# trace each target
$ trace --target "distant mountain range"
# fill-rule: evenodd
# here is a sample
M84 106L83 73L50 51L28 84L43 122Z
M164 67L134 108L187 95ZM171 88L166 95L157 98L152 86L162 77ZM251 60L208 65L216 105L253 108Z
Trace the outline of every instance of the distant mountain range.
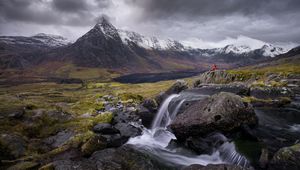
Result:
M15 36L0 36L0 69L22 69L33 68L38 66L55 64L57 65L49 68L58 69L57 62L64 66L64 63L73 64L78 67L101 68L109 69L118 71L122 73L151 72L159 72L188 70L206 70L213 63L217 64L222 68L227 68L247 65L267 60L278 55L285 53L287 49L275 46L267 43L257 50L245 45L228 45L222 48L206 49L192 48L180 42L171 39L163 40L156 37L147 37L135 32L116 29L107 19L103 18L92 29L74 42L70 42L65 38L60 36L44 34L42 33L31 37Z

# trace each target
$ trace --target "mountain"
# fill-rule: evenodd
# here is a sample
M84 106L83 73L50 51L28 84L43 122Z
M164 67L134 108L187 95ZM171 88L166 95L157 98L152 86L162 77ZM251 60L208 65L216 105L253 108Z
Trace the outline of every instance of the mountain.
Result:
M69 41L65 38L61 36L48 34L42 33L40 33L30 37L16 36L0 36L0 43L3 44L19 46L24 46L28 47L28 46L44 48L53 47L58 47L70 44L71 42Z
M247 65L271 59L271 58L286 52L283 48L266 43L260 48L256 49L246 45L231 44L221 48L208 49L192 48L178 41L170 39L165 40L155 37L147 37L135 32L117 29L107 19L102 18L92 29L78 39L72 44L66 39L60 36L45 34L38 34L32 37L12 36L0 36L0 69L7 69L9 68L20 69L32 68L46 65L51 69L59 69L68 65L74 65L74 67L97 68L114 70L120 72L121 74L143 72L165 72L170 71L193 70L201 71L209 69L210 64L216 64L221 68L228 68Z

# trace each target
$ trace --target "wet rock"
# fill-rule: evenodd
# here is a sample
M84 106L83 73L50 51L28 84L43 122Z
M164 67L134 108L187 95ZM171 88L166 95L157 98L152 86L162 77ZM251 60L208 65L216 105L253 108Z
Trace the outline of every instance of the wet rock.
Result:
M188 89L188 83L186 81L182 80L177 80L166 92L166 94L170 95L171 94L177 94L186 89Z
M80 170L97 170L97 169L94 163L91 161L87 159L81 159L77 160L61 160L55 161L51 163L51 167L56 170L75 170L73 169Z
M205 95L211 95L216 94L222 92L228 92L233 93L239 95L248 96L249 94L250 89L244 84L242 83L233 83L231 84L218 84L200 85L196 88L188 90L186 91L188 92Z
M17 135L11 134L1 134L0 137L0 156L0 160L15 159L25 155L27 144L26 140L22 137Z
M128 137L126 138L133 137L141 135L141 129L138 128L130 124L126 123L119 123L114 126L114 127L119 130L122 137Z
M199 154L212 154L215 148L217 148L229 140L223 135L219 133L213 133L204 138L200 137L190 137L186 139L185 144L186 146L194 151Z
M200 84L225 84L230 83L236 80L237 79L236 75L227 73L226 71L222 70L218 70L216 71L209 71L204 73L200 75L194 83L194 87L198 87L202 85Z
M31 162L25 161L27 162L23 162L17 163L18 164L12 166L7 169L8 170L33 170L38 168L39 164L35 162Z
M261 152L261 155L259 161L259 166L264 169L266 168L269 160L268 157L269 156L268 149L267 148L263 148Z
M140 118L142 122L143 125L148 128L150 127L153 120L155 116L155 113L157 112L152 112L148 110L148 109L143 106L139 106L137 110L137 113L136 113Z
M66 142L72 137L75 135L73 132L69 131L62 131L56 134L57 135L51 136L49 137L44 140L44 143L51 147L53 149L61 146Z
M296 170L300 169L300 144L296 144L296 145L290 147L286 147L281 149L277 152L275 154L270 162L268 169L271 170Z
M104 135L102 136L106 138L108 143L107 142L107 147L117 147L121 146L127 142L128 138L129 137L122 136L119 134L115 134L111 135Z
M158 109L158 105L155 100L151 99L146 99L146 101L145 99L142 105L142 106L146 108L151 112L156 113Z
M155 100L158 105L159 106L169 95L173 94L177 94L184 90L188 89L188 85L186 81L182 80L177 80L171 87L164 92L160 93L155 99Z
M100 151L95 152L89 159L96 163L95 164L98 169L117 170L129 169L136 170L146 170L163 169L167 169L166 167L161 164L161 163L135 148L131 145L123 145L123 146L117 149L107 149Z
M164 166L158 161L152 158L148 155L134 148L134 146L130 145L124 145L116 150L116 151L113 158L114 161L112 162L116 162L119 163L122 167L122 169L145 170L164 169L168 169Z
M116 149L110 148L109 149L105 149L100 151L95 152L89 159L94 162L97 169L100 170L122 170L122 165L118 162L113 161L115 155Z
M136 112L115 112L113 118L112 123L113 125L119 123L127 123L139 121L140 117L138 116Z
M81 150L84 155L87 156L91 155L92 153L98 150L101 150L106 148L107 146L107 138L106 138L101 135L95 135L89 139L86 143L82 145Z
M250 96L252 96L256 98L263 99L274 99L282 97L288 97L290 98L294 96L293 92L288 88L284 87L254 87L250 88Z
M257 118L253 109L251 105L243 102L240 97L231 93L221 92L221 93L214 95L210 97L206 100L202 100L194 104L181 114L176 117L176 118L170 126L178 140L183 140L190 136L204 135L215 131L228 132L240 127L244 124L253 125L257 125Z
M111 124L107 123L100 123L98 124L93 127L93 131L96 133L107 134L115 134L119 132L118 130L114 128Z
M221 164L215 165L211 165L211 164L206 166L194 164L195 165L191 165L187 167L183 168L183 170L247 170L247 168L244 168L240 166L236 165Z

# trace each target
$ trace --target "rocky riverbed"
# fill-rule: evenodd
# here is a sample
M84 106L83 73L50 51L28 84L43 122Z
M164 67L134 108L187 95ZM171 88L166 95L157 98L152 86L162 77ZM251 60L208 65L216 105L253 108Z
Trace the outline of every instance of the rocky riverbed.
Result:
M79 132L73 129L63 128L51 136L44 138L34 136L34 132L42 127L29 126L28 133L33 133L32 139L16 134L1 134L0 138L1 156L1 162L0 166L4 169L105 169L184 169L188 170L205 169L262 169L279 170L284 169L293 170L300 169L300 127L299 75L282 76L278 75L269 75L263 84L254 77L244 81L239 77L222 71L206 72L198 77L190 87L187 82L180 80L176 81L169 89L153 98L143 100L138 96L117 96L107 95L97 98L102 104L94 114L83 114L77 117L63 112L35 111L28 115L21 111L3 115L13 121L19 120L29 125L37 120L41 121L41 126L44 120L43 114L47 114L47 121L67 123L74 119L85 120L81 123L90 123L90 126L83 126L87 129ZM30 156L25 156L29 148L35 148L37 154Z

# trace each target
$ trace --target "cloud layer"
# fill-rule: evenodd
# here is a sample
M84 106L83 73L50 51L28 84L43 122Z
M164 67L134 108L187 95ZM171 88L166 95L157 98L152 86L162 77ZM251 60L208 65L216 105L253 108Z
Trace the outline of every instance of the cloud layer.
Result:
M59 34L72 39L76 39L90 29L96 22L98 18L104 14L110 17L113 24L120 28L132 30L150 36L159 36L165 38L171 38L192 43L204 44L202 46L218 46L218 43L225 42L231 38L239 40L241 35L272 43L300 43L300 4L300 0L201 0L105 0L4 0L0 0L0 34L5 35L31 35L40 32Z

